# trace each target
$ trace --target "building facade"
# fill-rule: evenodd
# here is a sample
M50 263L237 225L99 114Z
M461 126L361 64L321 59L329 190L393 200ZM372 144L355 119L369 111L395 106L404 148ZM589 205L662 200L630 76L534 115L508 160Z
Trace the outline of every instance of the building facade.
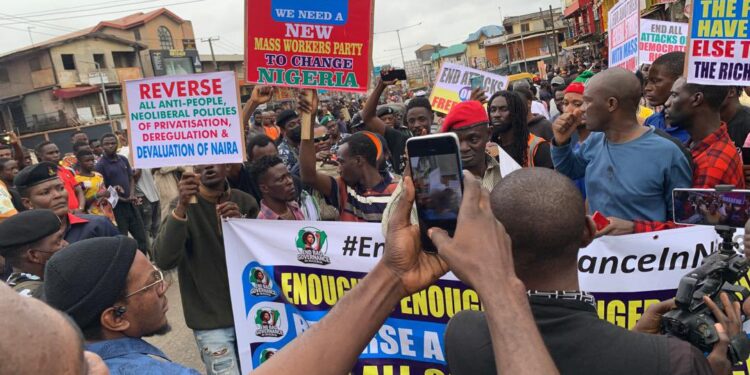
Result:
M125 39L145 44L146 48L140 52L140 56L146 77L168 75L190 74L202 72L202 66L198 52L191 22L183 19L165 8L161 8L147 13L138 12L119 19L101 22L94 27L94 31L110 34Z
M483 70L489 67L487 55L484 49L486 40L500 36L504 34L504 30L501 26L489 25L481 28L475 32L469 35L467 39L463 43L467 45L466 57L470 67Z
M142 44L99 32L79 31L1 55L0 60L0 128L25 134L75 126L89 125L123 117L121 84L124 80L142 78L142 68L137 58L138 52L146 47ZM104 86L106 93L106 101L102 94Z
M551 11L536 12L517 16L507 17L502 21L506 32L502 36L486 39L483 43L489 66L491 70L506 74L525 72L538 73L537 65L539 61L551 65L555 64L563 41L566 28L562 19L562 10L558 8Z

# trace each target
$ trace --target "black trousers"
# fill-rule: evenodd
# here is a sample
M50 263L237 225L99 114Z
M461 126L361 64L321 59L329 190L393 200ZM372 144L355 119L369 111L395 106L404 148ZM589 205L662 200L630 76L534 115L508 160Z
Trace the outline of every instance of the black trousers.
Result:
M128 202L119 201L113 210L115 218L117 222L117 226L121 234L127 236L129 233L138 243L139 249L145 254L150 256L150 249L142 218L136 207L132 203Z

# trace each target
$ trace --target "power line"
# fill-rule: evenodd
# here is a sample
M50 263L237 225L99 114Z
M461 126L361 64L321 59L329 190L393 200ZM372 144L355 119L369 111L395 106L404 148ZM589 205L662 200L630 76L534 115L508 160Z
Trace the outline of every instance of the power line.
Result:
M62 14L75 13L87 12L95 10L124 7L138 4L151 3L162 0L148 0L131 3L124 3L120 0L118 1L107 1L97 4L81 5L73 7L47 10L36 12L19 13L14 16L18 17L22 16L31 17L38 17ZM100 6L100 5L110 3L119 3L115 5ZM84 7L89 9L79 9Z
M44 15L50 13L54 13L58 12L62 13L67 11L71 9L77 9L84 8L93 7L105 4L118 3L122 3L122 0L113 0L111 1L99 2L95 4L80 5L71 7L59 8L41 11L35 11L16 14L16 16L27 16ZM130 4L122 4L118 6L132 5ZM148 0L151 1L158 1L156 0ZM89 11L87 10L79 10L82 11Z
M29 21L25 23L29 23L36 26L63 31L74 31L75 29L69 27L59 26L38 21L31 20L24 17L13 16L8 14L0 13L0 16L13 17L11 18L27 21Z
M84 18L94 16L113 14L140 11L148 9L159 8L170 6L201 2L206 0L192 0L190 1L185 1L160 5L156 6L146 7L135 9L120 10L98 13L88 14L84 15L45 19L37 21L49 21L64 20L80 18ZM9 23L0 24L0 26L12 25L24 23L25 22L7 22Z
M1 25L0 26L1 27L8 29L19 31L26 33L30 30L26 29L22 29L14 27ZM47 33L36 31L30 31L33 33L38 34L51 36L55 37L59 35Z

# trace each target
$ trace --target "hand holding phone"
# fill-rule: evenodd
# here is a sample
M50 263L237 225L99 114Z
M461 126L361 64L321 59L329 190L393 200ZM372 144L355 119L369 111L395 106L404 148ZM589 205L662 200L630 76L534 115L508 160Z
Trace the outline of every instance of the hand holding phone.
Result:
M383 82L389 82L398 80L403 81L407 80L406 71L403 69L394 69L390 70L381 72L381 78Z
M597 232L598 232L610 225L610 220L607 219L601 212L597 211L593 214L592 219L595 223Z
M409 138L406 145L412 179L415 187L416 196L415 200L418 213L421 238L424 251L431 252L437 252L436 248L427 235L427 231L432 227L444 228L451 236L455 230L463 191L462 167L458 139L454 133L442 133L440 134Z

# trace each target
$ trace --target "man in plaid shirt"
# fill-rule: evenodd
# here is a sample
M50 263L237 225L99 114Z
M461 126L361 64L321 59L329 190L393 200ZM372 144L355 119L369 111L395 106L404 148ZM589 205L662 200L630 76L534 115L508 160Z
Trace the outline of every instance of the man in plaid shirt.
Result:
M670 97L666 103L665 117L673 123L677 123L689 133L691 138L687 145L690 149L694 165L692 188L713 188L717 185L732 185L739 190L745 188L742 158L728 133L727 126L720 118L720 108L729 91L729 87L690 84L682 77L674 82ZM672 222L660 222L637 220L633 222L609 217L611 224L600 232L601 235L617 235L647 232L677 228L681 226Z

